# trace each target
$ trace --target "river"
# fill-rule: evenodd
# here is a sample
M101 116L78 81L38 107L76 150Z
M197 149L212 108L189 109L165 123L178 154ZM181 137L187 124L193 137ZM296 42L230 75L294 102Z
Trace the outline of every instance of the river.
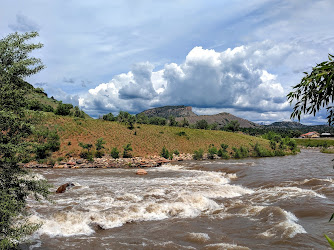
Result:
M55 203L29 201L30 212L29 221L42 224L41 228L34 234L29 244L22 245L22 249L328 249L328 244L323 233L334 239L334 223L327 223L334 210L333 155L323 154L316 150L303 150L298 155L269 158L250 158L238 160L189 161L147 169L148 175L138 176L135 169L37 169L33 171L41 178L45 178L54 185L53 192L59 185L69 182L77 184L63 194L52 194L51 198Z

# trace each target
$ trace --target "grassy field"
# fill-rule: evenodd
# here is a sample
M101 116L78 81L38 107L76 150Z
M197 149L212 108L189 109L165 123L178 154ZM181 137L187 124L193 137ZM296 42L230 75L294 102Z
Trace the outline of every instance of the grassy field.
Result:
M310 147L330 147L334 146L334 141L333 139L317 138L307 139L303 139L297 138L296 141L299 146Z
M79 142L95 144L98 138L102 138L106 141L105 148L105 152L109 154L111 147L117 147L121 152L126 144L131 143L134 156L142 156L159 155L164 145L170 151L178 150L181 153L191 153L201 148L207 151L210 144L214 144L218 148L223 143L229 145L228 150L230 153L233 147L247 146L251 151L253 145L259 143L263 148L270 149L268 140L263 139L242 134L222 131L214 131L165 126L147 125L136 124L134 129L130 130L127 125L116 122L112 122L101 120L75 118L64 116L57 116L52 113L39 112L40 116L35 118L50 128L56 129L60 136L61 146L59 151L55 152L55 156L64 156L68 153L76 157L83 149L78 146Z

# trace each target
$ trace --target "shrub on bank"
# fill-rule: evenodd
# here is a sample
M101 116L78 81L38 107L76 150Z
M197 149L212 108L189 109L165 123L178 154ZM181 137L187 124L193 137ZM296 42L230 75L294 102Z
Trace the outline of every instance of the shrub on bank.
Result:
M114 146L111 150L111 154L110 152L111 157L115 159L119 158L119 152L117 148L115 147Z
M168 150L167 150L165 146L162 148L161 154L160 152L160 156L166 159L169 159L170 158L170 154Z
M227 151L228 145L226 144L221 144L221 148L219 149L217 153L218 157L220 157L224 159L229 159L229 155Z
M254 146L253 156L256 157L269 157L274 156L274 152L268 150L260 146L259 143L256 143Z
M131 151L133 151L133 150L130 143L129 143L123 147L124 151L123 152L123 158L131 158L132 156Z
M217 154L217 151L218 153L216 146L215 148L213 144L212 143L209 147L208 152L208 158L210 159L214 159L216 154Z
M245 158L249 156L249 151L247 147L241 146L239 147L241 148L237 148L233 147L232 150L235 152L234 157L234 158L238 159L243 158Z
M203 153L204 153L203 149L198 149L200 150L194 151L193 158L195 160L199 160L203 159Z

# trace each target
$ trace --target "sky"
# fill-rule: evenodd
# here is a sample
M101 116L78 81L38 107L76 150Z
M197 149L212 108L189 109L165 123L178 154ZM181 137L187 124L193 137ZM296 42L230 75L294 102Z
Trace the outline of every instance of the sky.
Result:
M67 103L77 105L91 116L95 118L110 112L116 114L121 110L135 114L147 109L167 105L183 105L192 106L194 112L200 115L227 112L254 122L267 124L278 121L288 121L293 108L287 100L286 95L299 83L305 72L310 72L316 64L328 59L328 53L334 53L334 0L228 0L168 0L98 0L94 1L74 0L47 1L43 0L0 0L0 38L14 32L38 31L40 36L33 41L45 44L43 48L34 52L33 56L40 57L47 68L26 80L36 87L42 87L48 95ZM326 111L322 110L317 116L304 115L300 121L304 124L326 124Z

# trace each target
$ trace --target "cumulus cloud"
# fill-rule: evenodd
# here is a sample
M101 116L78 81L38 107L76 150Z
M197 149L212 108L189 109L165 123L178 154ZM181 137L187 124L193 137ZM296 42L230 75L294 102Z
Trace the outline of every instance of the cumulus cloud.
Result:
M24 32L35 31L39 31L40 28L39 25L29 18L21 14L17 14L16 17L16 22L13 24L9 24L8 27L14 31Z
M123 110L136 113L148 108L164 105L189 105L199 109L215 110L229 109L234 112L252 112L256 113L286 111L291 109L286 100L284 88L277 80L277 76L267 71L276 63L282 62L290 52L296 49L292 46L284 44L280 45L274 44L269 41L260 43L256 43L246 46L242 46L220 52L210 49L204 49L200 47L194 47L188 54L183 63L179 64L174 63L166 64L163 69L156 71L151 63L142 63L134 65L131 71L126 74L117 75L108 83L103 83L92 89L82 99L80 105L89 113L94 116L109 112L116 112Z

